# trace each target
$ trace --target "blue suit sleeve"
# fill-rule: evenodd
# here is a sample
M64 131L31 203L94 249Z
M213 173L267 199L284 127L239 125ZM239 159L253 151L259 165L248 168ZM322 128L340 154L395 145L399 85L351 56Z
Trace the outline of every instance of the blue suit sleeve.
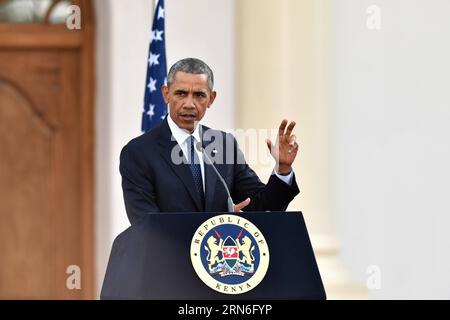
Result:
M128 145L123 148L120 157L120 171L122 178L122 186L126 210L129 220L132 225L136 223L141 218L152 212L159 212L160 210L156 203L156 197L154 183L149 169L146 170L146 165L143 161L142 157L137 157L137 151L133 150L132 146Z

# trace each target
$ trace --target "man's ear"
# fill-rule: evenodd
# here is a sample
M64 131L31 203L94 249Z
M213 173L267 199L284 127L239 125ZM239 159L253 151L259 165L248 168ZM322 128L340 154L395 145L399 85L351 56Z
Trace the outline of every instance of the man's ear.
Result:
M215 100L217 95L217 92L216 91L212 91L211 94L209 103L208 107L209 109Z
M169 90L168 86L162 86L161 90L164 100L166 104L169 104Z

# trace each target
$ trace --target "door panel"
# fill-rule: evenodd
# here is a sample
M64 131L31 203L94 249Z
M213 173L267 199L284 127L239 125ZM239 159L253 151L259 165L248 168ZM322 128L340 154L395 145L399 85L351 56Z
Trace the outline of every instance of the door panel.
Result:
M82 290L68 290L66 286L66 268L71 265L83 266L82 218L80 205L82 201L81 178L81 140L80 75L80 51L75 49L59 50L44 49L34 50L0 50L0 249L0 298L57 299L74 299L83 297Z

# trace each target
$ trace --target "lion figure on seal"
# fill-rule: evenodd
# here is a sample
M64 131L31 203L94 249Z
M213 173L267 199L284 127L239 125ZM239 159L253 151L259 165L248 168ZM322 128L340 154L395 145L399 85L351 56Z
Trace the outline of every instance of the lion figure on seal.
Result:
M222 252L223 239L219 239L219 244L217 244L217 240L214 236L210 236L207 241L207 246L204 247L207 252L208 252L208 255L206 259L209 263L209 267L211 270L213 266L217 263L223 262L225 258L220 259L219 257L219 253Z
M242 253L242 257L237 260L241 263L245 263L251 266L253 266L253 262L255 261L253 254L255 248L254 244L252 247L252 242L248 236L244 236L242 240L242 243L240 243L239 239L235 239L238 246L238 251Z

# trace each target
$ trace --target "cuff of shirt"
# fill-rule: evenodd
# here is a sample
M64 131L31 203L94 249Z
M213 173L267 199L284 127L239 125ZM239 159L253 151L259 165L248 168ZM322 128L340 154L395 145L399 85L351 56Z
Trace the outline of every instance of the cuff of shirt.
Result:
M292 182L294 173L292 170L291 173L289 175L285 176L279 175L274 169L273 174L274 174L281 180L285 183L290 186L292 185Z

